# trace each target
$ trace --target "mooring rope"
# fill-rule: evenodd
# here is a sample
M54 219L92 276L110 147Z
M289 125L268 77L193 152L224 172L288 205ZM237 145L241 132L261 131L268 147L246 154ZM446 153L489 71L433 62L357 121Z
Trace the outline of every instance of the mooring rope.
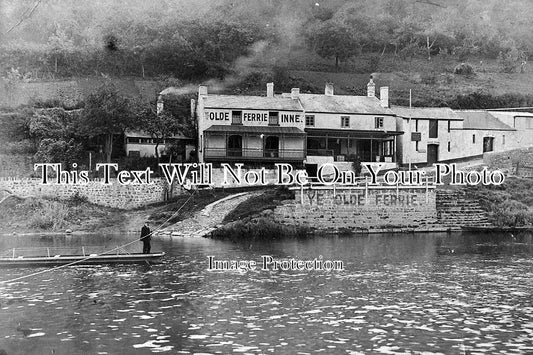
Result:
M97 254L95 255L91 255L85 258L52 268L43 270L29 274L18 277L10 280L0 281L0 284L6 284L14 282L31 277L50 272L54 271L70 266L83 262L95 257L100 256ZM149 232L151 233L146 236L150 236L160 230L161 230L163 225L164 225L180 212L183 207L188 203L195 194L196 193L192 193L188 198L180 207L176 212L175 212L166 220L153 231ZM112 252L138 242L140 240L136 239L137 240L132 241L103 252L99 255Z

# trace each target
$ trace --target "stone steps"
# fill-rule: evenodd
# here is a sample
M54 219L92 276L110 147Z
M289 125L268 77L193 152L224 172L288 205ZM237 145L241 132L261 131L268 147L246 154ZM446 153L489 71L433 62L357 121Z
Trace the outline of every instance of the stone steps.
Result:
M489 221L487 212L475 201L467 198L464 191L458 190L453 191L437 190L436 206L437 210L437 217L440 223L449 226L464 226L489 227L493 225Z

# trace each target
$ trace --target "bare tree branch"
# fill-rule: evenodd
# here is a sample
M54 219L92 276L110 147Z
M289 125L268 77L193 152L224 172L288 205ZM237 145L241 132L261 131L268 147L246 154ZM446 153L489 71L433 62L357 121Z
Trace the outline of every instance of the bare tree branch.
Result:
M439 4L429 0L416 0L415 2L421 3L429 5L437 6L438 7L445 8L447 7L441 4Z
M6 33L7 34L8 34L14 29L20 25L23 21L30 18L36 9L39 4L40 4L42 0L37 0L37 1L31 9L27 9L22 15L19 21L10 28Z

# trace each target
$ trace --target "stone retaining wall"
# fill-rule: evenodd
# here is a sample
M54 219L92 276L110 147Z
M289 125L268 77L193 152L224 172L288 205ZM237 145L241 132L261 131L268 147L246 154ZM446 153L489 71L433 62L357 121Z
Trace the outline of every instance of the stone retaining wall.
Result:
M2 179L0 182L0 191L5 189L14 194L23 197L29 196L67 199L77 195L82 198L86 198L88 202L104 206L116 208L127 209L135 208L149 204L164 201L167 196L167 183L156 179L153 184L135 185L130 185L124 186L116 183L109 185L105 185L99 181L91 181L87 184L80 185L50 184L41 184L39 179ZM173 196L182 193L181 187L175 187L173 191Z
M361 188L315 188L302 190L296 190L295 200L286 202L274 210L273 217L281 223L292 225L300 225L318 229L346 229L351 230L364 229L401 228L430 228L439 224L437 217L435 188L397 188L381 187L367 189Z
M274 185L277 180L277 169L267 168L241 168L241 182L242 183L238 184L228 171L226 174L228 184L223 184L224 180L224 168L212 168L212 179L213 187L222 188L248 187L251 186L262 186L260 182L249 184L245 182L244 178L247 173L251 173L255 175L260 174L261 170L264 170L264 177L267 184L265 185ZM237 175L238 170L234 164L231 164L231 167ZM294 169L292 173L293 175L298 172L302 172L304 169ZM254 178L251 174L250 179Z

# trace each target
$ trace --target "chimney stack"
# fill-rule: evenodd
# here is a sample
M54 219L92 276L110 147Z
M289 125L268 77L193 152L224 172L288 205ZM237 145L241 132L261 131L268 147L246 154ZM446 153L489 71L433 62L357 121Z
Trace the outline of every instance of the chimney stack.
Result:
M300 91L300 89L298 88L292 88L291 91L291 98L294 99L298 99Z
M389 87L380 87L380 98L381 106L384 108L389 108Z
M267 97L274 97L274 83L267 83Z
M333 83L326 83L325 90L325 95L328 96L333 96L334 94L334 90Z
M208 94L207 90L207 86L205 86L201 85L200 87L199 85L199 96L207 96Z
M367 97L375 97L375 83L373 82L373 78L371 74L369 83L367 85Z

